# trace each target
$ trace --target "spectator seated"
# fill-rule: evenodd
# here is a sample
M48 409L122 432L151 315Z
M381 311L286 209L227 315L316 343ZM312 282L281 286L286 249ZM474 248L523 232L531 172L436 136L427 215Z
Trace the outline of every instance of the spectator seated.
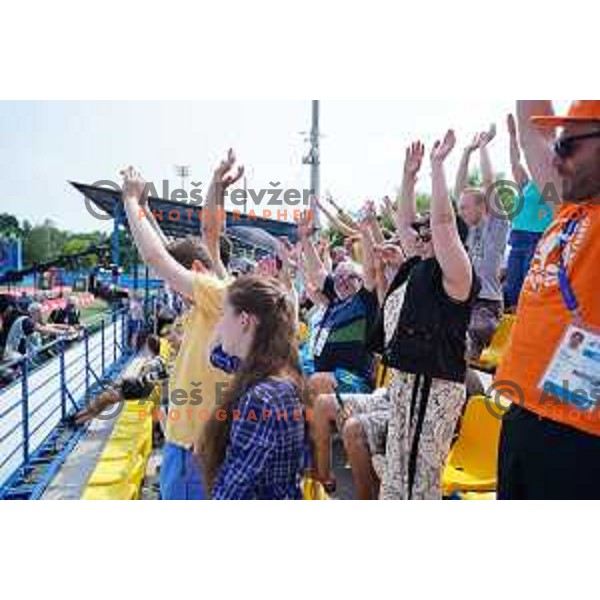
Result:
M481 356L477 361L473 361L471 366L488 373L494 373L500 363L510 340L511 331L516 319L515 315L507 314L503 316L501 322L496 331L488 348L484 350Z

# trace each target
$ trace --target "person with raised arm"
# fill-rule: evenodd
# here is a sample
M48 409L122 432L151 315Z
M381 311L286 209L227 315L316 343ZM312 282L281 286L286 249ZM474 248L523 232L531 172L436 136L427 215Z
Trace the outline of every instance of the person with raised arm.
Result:
M566 116L555 116L551 100L523 100L516 103L520 142L529 172L548 203L553 204L559 192L561 200L556 216L538 244L522 289L510 341L496 376L506 397L512 405L503 422L498 462L498 498L503 499L539 499L572 500L600 498L600 365L598 350L600 346L600 303L598 299L598 266L600 262L600 100L575 100ZM574 346L573 339L582 342Z
M316 479L321 482L328 493L335 492L336 482L331 471L331 429L334 424L342 435L353 474L357 499L371 499L377 496L377 481L371 465L371 455L382 451L385 445L385 433L389 411L389 399L386 390L378 390L373 393L343 391L340 386L336 386L335 393L323 393L316 398L314 416L311 430L314 442L316 463ZM364 277L362 294L374 308L378 303L376 293L377 277L374 252L374 230L376 226L376 212L372 203L367 203L362 213L363 217L359 224L362 240ZM364 436L358 440L353 426L347 429L347 421L354 415L354 423L358 423ZM370 334L373 323L367 332Z
M507 274L504 288L506 304L506 308L511 312L515 311L523 284L537 245L544 232L553 220L553 207L545 202L537 186L530 176L523 163L516 122L514 117L511 113L506 120L510 139L510 160L513 179L520 190L519 202L512 220L512 228L509 240L510 250L507 265Z
M496 136L496 128L493 124L489 131L480 133L465 150L457 178L455 192L461 217L469 227L469 236L467 242L470 257L481 284L481 291L473 309L468 338L467 353L469 359L475 361L480 358L481 354L491 341L501 320L503 312L503 291L501 281L501 272L507 245L510 228L510 219L493 187L496 181L489 154L488 146ZM479 150L482 188L467 187L467 181L470 157L475 150Z
M310 395L316 397L321 394L344 393L366 393L371 391L373 379L373 356L367 349L367 337L370 324L374 318L378 309L375 297L365 289L361 271L357 265L351 262L344 262L338 265L331 275L327 272L311 238L313 223L306 218L298 224L298 231L305 259L309 279L315 283L319 291L327 300L326 312L318 327L314 348L314 364L315 372L308 380Z
M399 242L406 254L412 256L416 251L416 244L418 244L418 236L414 226L419 220L416 203L416 186L418 174L421 168L424 156L425 148L421 141L416 141L406 150L400 194L396 204L396 209L392 212Z
M222 279L228 276L226 268L222 261L221 250L221 244L224 237L226 217L225 206L225 191L240 180L244 174L244 168L241 164L235 170L236 157L234 151L230 148L226 159L222 161L215 171L208 191L205 205L202 212L201 225L201 237L213 260L216 274Z
M327 199L333 208L337 211L337 215L339 219L340 219L350 227L358 232L359 227L355 220L346 212L345 212L331 194L327 194Z
M202 478L194 453L202 448L205 421L199 418L198 411L202 409L210 411L227 387L231 377L209 364L209 346L213 340L216 326L221 317L228 281L217 276L221 270L217 253L218 218L223 218L214 211L219 202L218 195L237 180L240 170L235 170L235 157L231 151L214 173L205 210L214 210L213 214L204 215L208 223L206 230L208 247L196 239L190 238L173 243L166 247L154 227L140 212L140 204L147 190L145 182L132 166L124 171L123 200L132 236L142 259L162 279L192 303L187 317L185 331L169 383L170 397L166 431L166 441L161 469L161 498L166 499L204 499L205 493Z
M346 222L350 219L345 217L345 215L339 208L337 216L333 211L330 211L320 198L315 197L315 201L317 208L323 212L330 222L333 228L337 230L341 234L346 237L351 237L356 235L359 233L354 224L350 225Z
M448 191L443 165L456 144L454 132L449 130L443 141L435 144L431 153L432 181L432 200L430 218L413 223L411 233L408 225L415 215L414 198L410 194L399 199L397 224L403 229L405 240L413 240L410 258L400 268L390 289L389 295L404 286L402 305L391 337L384 347L384 364L393 371L390 387L391 411L389 420L381 495L382 499L439 499L441 495L441 478L458 419L465 402L466 338L472 305L478 293L479 284L465 247L467 231L456 215Z

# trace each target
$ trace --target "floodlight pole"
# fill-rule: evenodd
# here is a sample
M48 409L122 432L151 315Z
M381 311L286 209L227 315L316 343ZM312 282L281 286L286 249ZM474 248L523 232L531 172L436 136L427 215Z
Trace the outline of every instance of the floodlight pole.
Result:
M175 169L177 174L181 179L181 189L185 191L185 183L186 179L190 176L190 167L186 165L176 165Z
M309 154L303 159L303 163L310 166L310 188L311 192L315 197L319 197L320 193L320 140L321 136L320 131L320 100L312 100L312 125L308 140L310 144ZM317 208L313 200L309 208L314 211L314 221L317 228L321 225Z

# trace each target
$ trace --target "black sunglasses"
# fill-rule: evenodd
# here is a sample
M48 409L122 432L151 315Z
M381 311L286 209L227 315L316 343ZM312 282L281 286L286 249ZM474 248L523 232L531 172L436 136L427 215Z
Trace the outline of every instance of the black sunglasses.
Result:
M600 138L600 131L599 131L573 136L562 138L556 141L554 147L554 151L557 156L562 159L566 159L573 155L575 150L576 142L588 139Z
M423 243L429 243L432 238L431 229L431 225L429 219L424 221L416 222L412 224L412 228L417 234Z

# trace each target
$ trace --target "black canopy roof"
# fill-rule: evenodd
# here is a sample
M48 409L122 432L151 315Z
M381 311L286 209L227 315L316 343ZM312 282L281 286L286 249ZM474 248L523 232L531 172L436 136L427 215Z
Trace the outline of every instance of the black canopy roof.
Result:
M286 237L294 243L297 239L297 227L295 223L255 217L237 213L227 211L226 227L229 235L233 237L248 237L253 239L256 246L261 247L265 244L269 245L270 236L279 237ZM173 237L186 237L191 235L198 236L200 231L200 219L199 215L202 211L202 207L194 206L180 202L150 197L149 206L156 216L159 224L166 236ZM92 215L92 211L99 218L114 218L121 209L121 192L116 189L95 186L74 182L69 182L101 211L92 207L88 209ZM122 223L126 226L126 218Z

